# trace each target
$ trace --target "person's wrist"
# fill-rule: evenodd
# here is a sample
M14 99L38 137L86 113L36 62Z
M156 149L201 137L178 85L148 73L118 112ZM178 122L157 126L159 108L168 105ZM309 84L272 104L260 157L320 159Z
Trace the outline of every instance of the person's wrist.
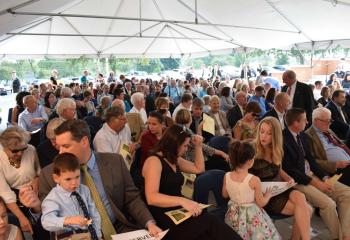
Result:
M152 219L152 220L147 221L146 225L145 223L145 228L148 229L148 227L152 224L156 225L156 221Z

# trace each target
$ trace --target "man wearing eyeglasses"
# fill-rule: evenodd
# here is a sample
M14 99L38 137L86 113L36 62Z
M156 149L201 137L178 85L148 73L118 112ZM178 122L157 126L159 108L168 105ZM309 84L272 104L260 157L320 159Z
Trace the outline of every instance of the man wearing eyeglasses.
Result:
M332 121L331 116L330 110L324 107L319 107L313 111L312 116L312 125L306 132L310 137L309 139L310 143L311 151L315 157L317 163L326 171L331 175L337 173L342 173L342 176L339 181L349 186L350 182L350 150L335 134L329 127Z

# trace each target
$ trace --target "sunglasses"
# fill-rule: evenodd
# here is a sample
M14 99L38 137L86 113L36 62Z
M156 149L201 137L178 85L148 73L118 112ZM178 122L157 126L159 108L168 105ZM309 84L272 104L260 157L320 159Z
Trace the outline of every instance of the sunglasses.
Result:
M17 149L8 149L14 154L15 154L19 152L25 152L23 151L27 150L28 146L23 147L25 148Z

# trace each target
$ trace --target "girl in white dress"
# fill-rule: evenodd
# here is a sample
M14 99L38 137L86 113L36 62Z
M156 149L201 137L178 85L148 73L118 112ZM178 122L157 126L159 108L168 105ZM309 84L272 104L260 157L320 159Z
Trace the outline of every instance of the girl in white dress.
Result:
M228 210L225 217L225 222L231 227L245 240L276 240L281 238L269 216L262 208L265 204L266 205L271 197L271 191L269 188L263 195L261 191L261 183L259 178L247 172L253 166L255 151L252 145L247 142L235 141L231 145L229 150L230 162L234 170L225 174L223 188L223 196L230 199L228 206Z
M7 211L4 200L0 197L0 239L3 240L23 240L23 238L20 230L15 226L11 224L8 224L8 220Z

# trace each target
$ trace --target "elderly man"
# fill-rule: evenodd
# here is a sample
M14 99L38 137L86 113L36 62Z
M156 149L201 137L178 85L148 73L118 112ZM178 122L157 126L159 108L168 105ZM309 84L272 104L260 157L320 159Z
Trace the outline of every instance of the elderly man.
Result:
M274 103L275 101L274 108L265 113L262 118L269 117L269 116L277 118L281 124L282 130L285 128L285 122L284 118L286 111L287 111L290 104L290 98L288 94L286 93L281 92L275 96Z
M233 128L239 120L243 118L244 114L244 110L247 104L247 95L244 91L240 91L236 93L235 98L237 103L234 107L229 110L228 111L226 115L227 117L228 122L231 128Z
M294 179L297 184L295 188L304 193L307 200L314 206L320 208L320 215L325 224L329 229L332 239L350 240L350 230L349 226L350 220L350 188L340 182L330 183L326 181L329 177L316 161L309 148L308 136L303 132L307 123L306 113L304 109L296 108L292 108L287 111L285 119L288 126L283 131L283 146L284 154L282 168Z
M286 92L290 97L291 104L290 104L289 108L293 107L294 108L300 108L305 109L307 117L308 122L311 123L312 116L312 112L315 107L315 102L312 90L309 85L306 84L298 81L296 77L296 73L292 70L288 70L283 73L282 77L283 81L285 84L282 88L282 92Z
M310 136L309 140L310 144L310 149L313 154L315 158L317 163L326 171L330 174L341 173L343 174L339 181L349 186L350 186L350 149L337 137L333 131L328 128L331 122L331 111L324 107L319 107L314 110L312 116L312 126L305 132Z
M43 106L38 105L37 99L33 96L32 95L28 95L23 98L23 103L26 108L19 116L18 125L24 129L25 130L31 132L35 131L43 127L44 123L48 120L48 117Z
M105 122L102 127L97 133L93 141L93 144L95 151L99 152L120 153L120 149L122 148L125 143L129 148L129 152L131 153L135 152L136 144L131 143L132 141L131 130L127 124L127 120L124 109L118 106L114 106L107 110L105 116Z
M55 129L56 141L60 149L60 153L68 152L77 156L81 166L81 179L83 183L89 187L93 199L101 216L102 220L101 228L105 240L111 240L111 235L116 233L122 233L142 228L146 228L152 234L156 234L161 231L156 225L150 213L142 199L138 190L135 186L129 173L120 155L112 153L99 153L91 151L89 139L90 134L88 125L83 121L74 119L65 122ZM41 202L55 185L53 178L52 164L42 169L39 179L39 200L37 194L29 187L25 187L21 188L19 196L22 203L26 206L32 208L33 212L37 213L41 213Z

